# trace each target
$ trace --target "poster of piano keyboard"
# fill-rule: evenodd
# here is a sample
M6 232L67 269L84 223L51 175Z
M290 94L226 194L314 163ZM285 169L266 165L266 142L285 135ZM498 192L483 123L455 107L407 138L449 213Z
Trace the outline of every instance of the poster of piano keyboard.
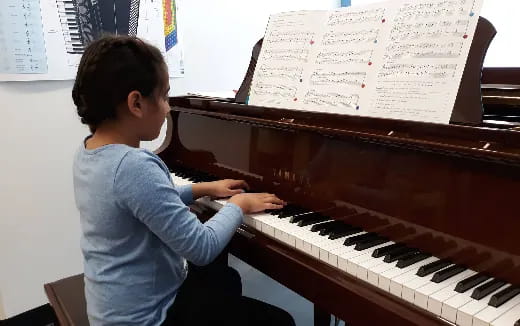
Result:
M104 0L0 0L0 81L59 80L67 80L74 79L81 56L89 43L106 34L137 36L146 40L160 49L167 61L171 77L180 77L184 76L182 44L179 33L177 17L179 0L132 0L126 1Z

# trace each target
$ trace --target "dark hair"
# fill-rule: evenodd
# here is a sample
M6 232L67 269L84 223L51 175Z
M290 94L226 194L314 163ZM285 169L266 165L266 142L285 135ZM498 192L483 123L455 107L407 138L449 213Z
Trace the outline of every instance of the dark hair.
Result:
M135 37L123 36L106 36L89 44L81 58L72 92L72 97L82 123L87 124L93 133L103 121L116 118L116 107L121 103L126 100L129 93L135 90L140 92L144 97L148 97L160 86L162 73L166 70L164 58L158 49Z

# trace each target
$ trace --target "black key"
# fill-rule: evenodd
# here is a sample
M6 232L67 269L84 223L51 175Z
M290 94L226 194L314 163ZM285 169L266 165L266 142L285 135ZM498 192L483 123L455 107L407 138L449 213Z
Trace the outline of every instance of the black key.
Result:
M386 255L392 251L406 246L404 244L396 243L391 245L390 245L376 249L372 254L372 257L377 258L379 258Z
M327 216L324 216L322 215L318 217L309 218L305 218L299 222L298 221L298 226L302 227L318 223L330 220L331 219Z
M379 237L376 233L366 233L361 235L360 235L347 238L346 240L345 238L344 245L347 246L355 245L358 243L366 240L373 239Z
M409 254L414 252L418 252L418 249L414 248L405 247L394 250L390 253L387 254L383 260L383 261L387 263L391 263Z
M335 221L338 223L333 224L320 231L320 235L329 235L335 232L341 231L342 230L351 229L354 227L341 221Z
M434 274L431 281L435 283L439 283L466 270L467 268L463 266L458 265L454 265L452 266L437 272Z
M378 237L378 238L367 240L369 241L364 241L357 244L354 249L357 251L362 251L367 249L372 248L381 244L388 242L388 239L384 237Z
M319 234L322 235L327 236L333 232L335 230L340 230L341 228L345 229L346 227L351 228L352 228L352 226L344 223L345 222L339 221L334 221L332 222L328 222L331 224L329 224L324 228L319 231Z
M268 209L270 210L265 210L266 213L273 215L279 215L281 213L282 209Z
M289 204L284 207L279 215L280 218L290 217L291 216L298 215L306 213L310 213L311 211L300 206L297 206L293 204Z
M311 228L311 232L320 232L325 229L329 228L336 224L338 224L339 221L329 221L327 222L326 222L314 225Z
M472 293L471 297L476 300L479 300L485 297L498 289L506 284L505 282L497 279L495 279L491 281L481 285L474 289L473 293Z
M470 277L460 281L455 287L455 291L461 293L465 292L471 288L475 287L475 286L484 282L490 279L490 277L481 273L476 274Z
M341 238L347 236L352 235L357 233L362 232L362 229L357 227L350 227L352 228L347 228L340 230L334 231L329 235L329 239L333 240Z
M322 216L321 214L317 213L311 213L307 214L303 214L295 215L290 217L290 223L297 223L304 220L309 219L320 217Z
M404 268L423 260L427 259L427 258L431 257L431 254L417 252L419 253L414 253L409 256L399 259L396 266L399 268Z
M421 276L419 277L424 277L453 264L450 261L446 260L439 260L420 267L416 275Z
M500 306L519 294L520 294L520 287L512 285L497 293L492 296L489 302L489 305L496 308Z

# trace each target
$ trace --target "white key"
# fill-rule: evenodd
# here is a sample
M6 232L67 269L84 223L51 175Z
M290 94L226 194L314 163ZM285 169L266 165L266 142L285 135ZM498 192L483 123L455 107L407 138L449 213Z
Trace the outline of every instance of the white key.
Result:
M415 290L414 299L414 304L424 309L427 309L428 299L429 296L438 291L474 274L476 272L469 270L465 270L465 271L449 278L439 283L435 283L430 281L426 284L419 288Z
M441 315L443 303L452 297L458 295L456 294L460 294L454 290L458 282L456 282L445 288L431 295L428 299L428 310L436 315ZM477 272L473 271L474 276Z
M404 268L398 268L397 265L397 261L390 269L386 270L379 275L378 280L378 287L388 292L390 291L391 280L413 269L414 269L418 268L426 263L423 262L419 262L415 264L408 266Z
M414 303L415 297L415 290L431 282L432 274L431 274L424 277L420 277L412 280L411 282L404 284L403 283L402 293L401 297L405 300Z
M478 313L487 307L488 307L488 303L491 297L496 293L506 288L510 284L507 284L502 287L498 289L494 292L483 298L479 300L475 300L473 299L469 302L465 304L457 310L457 314L456 321L457 325L466 326L472 326L473 322L473 317Z
M329 263L329 256L332 255L332 251L338 248L344 247L344 242L346 238L347 237L343 238L339 238L334 240L331 240L327 238L327 241L323 243L320 247L320 251L319 255L321 260L325 262Z
M328 254L328 258L327 262L331 265L337 268L338 266L338 257L337 253L342 250L343 250L343 247L346 247L343 244L345 240L347 237L346 236L336 239L343 245L330 249L330 250Z
M398 297L402 297L403 285L409 283L413 280L419 278L416 274L419 269L423 266L430 263L440 260L434 256L420 262L413 264L414 268L402 274L397 276L391 280L390 285L390 292Z
M455 323L457 315L457 310L464 305L472 301L478 301L470 297L474 289L479 286L491 280L489 279L476 285L462 293L457 293L453 296L446 300L442 304L441 313L441 317L442 317L451 322Z
M490 324L493 326L513 326L516 321L520 320L520 304L518 304L507 312L496 319Z
M473 326L487 326L491 325L493 321L520 303L520 295L518 295L508 301L497 308L488 305L488 306L476 314L473 318Z
M188 180L189 179L182 178L178 176L177 176L173 173L171 173L173 183L176 185L181 186L186 185L193 184L193 182Z
M381 264L376 266L367 272L367 281L371 284L375 286L378 286L379 282L379 275L385 271L394 268L396 268L397 261L394 261L396 262Z
M356 275L357 270L360 264L368 260L374 259L371 255L374 250L383 247L387 245L385 244L381 244L379 245L365 250L359 251L354 250L354 252L349 256L351 256L348 260L347 272L353 275ZM351 246L354 247L356 246Z

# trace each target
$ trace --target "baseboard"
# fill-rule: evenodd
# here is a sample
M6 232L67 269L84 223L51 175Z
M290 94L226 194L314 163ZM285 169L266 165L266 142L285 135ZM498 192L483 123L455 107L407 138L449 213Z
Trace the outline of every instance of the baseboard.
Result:
M46 304L41 306L25 312L11 318L0 321L0 326L25 326L29 325L34 326L49 326L58 325L54 312L52 308L49 304Z
M1 291L0 293L0 320L6 319L6 315L4 306Z

